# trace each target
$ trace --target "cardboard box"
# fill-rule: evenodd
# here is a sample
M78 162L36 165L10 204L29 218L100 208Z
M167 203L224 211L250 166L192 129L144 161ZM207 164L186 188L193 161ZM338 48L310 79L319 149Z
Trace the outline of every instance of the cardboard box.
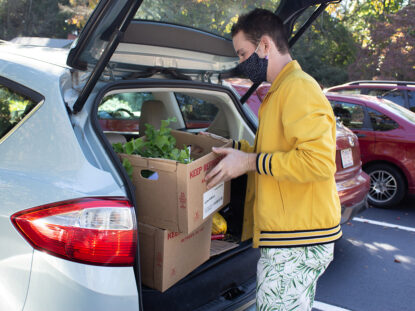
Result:
M189 234L174 232L157 228L150 225L139 223L138 229L139 233L140 254L141 278L144 285L158 290L163 292L176 283L204 262L209 259L210 255L211 229L212 222L210 217L208 221L194 231Z
M231 143L224 140L178 131L172 131L172 135L176 138L176 145L180 148L191 145L191 157L193 161L187 165L171 160L156 158L145 158L138 155L130 155L120 154L121 158L127 158L133 166L133 183L135 187L135 194L138 207L138 221L160 228L176 232L190 233L201 225L214 213L230 202L230 181L219 185L207 191L205 179L206 173L212 169L221 159L211 151L212 147L231 147ZM142 177L142 171L156 172L148 178Z
M240 245L239 244L231 242L229 242L221 240L213 240L211 241L210 252L210 257L212 257L221 254L230 250L238 247Z

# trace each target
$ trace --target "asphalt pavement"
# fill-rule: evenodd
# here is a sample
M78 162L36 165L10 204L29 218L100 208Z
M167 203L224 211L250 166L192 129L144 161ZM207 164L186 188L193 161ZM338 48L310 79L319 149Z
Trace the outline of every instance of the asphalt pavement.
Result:
M415 195L405 197L403 203L393 209L369 208L348 223L342 226L343 236L335 245L335 253L333 261L318 282L316 296L313 311L415 311ZM246 311L255 311L255 305L251 305Z
M407 196L402 204L393 209L386 209L370 208L357 216L347 224L343 225L343 238L336 243L335 250L335 259L318 282L316 297L316 303L313 310L334 311L350 310L357 311L415 311L415 196Z

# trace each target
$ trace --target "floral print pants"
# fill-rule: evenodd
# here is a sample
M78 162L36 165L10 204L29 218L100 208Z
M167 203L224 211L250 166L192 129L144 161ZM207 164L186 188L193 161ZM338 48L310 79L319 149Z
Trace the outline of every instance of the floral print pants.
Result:
M302 311L311 310L313 305L317 280L323 273L329 264L333 259L334 243L302 247L286 248L260 248L261 255L257 267L257 283L256 306L257 311L282 311L297 310Z

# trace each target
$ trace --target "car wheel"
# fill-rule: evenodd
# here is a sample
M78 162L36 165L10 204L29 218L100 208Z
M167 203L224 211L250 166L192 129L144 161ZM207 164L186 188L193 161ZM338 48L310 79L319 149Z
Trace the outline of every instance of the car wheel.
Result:
M406 193L406 182L401 172L393 166L386 164L377 164L369 166L365 170L370 177L370 188L368 196L368 203L377 207L386 208L393 207L402 201Z

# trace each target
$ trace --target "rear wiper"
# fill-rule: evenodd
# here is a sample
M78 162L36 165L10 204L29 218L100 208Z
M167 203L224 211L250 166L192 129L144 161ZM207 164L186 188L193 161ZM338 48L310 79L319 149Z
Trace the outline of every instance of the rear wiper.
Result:
M393 92L397 91L398 89L399 88L394 88L396 89L393 89L386 91L383 93L377 96L379 98L383 98Z

